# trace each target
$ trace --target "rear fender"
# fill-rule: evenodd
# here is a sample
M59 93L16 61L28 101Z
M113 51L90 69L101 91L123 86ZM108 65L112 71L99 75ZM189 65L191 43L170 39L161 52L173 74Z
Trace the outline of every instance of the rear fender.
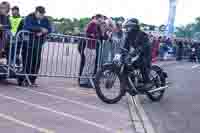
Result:
M158 66L154 65L153 64L152 69L153 69L160 75L161 79L161 80L164 86L166 83L166 78L168 78L168 77L167 73L163 71L163 69Z
M152 68L161 75L165 78L168 78L168 76L167 72L166 72L160 67L156 65L153 65Z

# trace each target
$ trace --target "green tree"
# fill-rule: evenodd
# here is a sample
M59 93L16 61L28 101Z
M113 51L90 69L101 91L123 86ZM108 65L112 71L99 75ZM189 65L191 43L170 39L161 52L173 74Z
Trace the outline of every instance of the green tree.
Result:
M200 26L200 17L197 17L194 21L194 23L190 23L184 26L181 26L176 28L176 33L175 31L176 36L180 37L184 37L192 39L197 38L199 41L200 36L199 38Z
M81 18L79 21L79 27L81 32L85 31L84 30L84 29L89 22L90 20L90 18Z

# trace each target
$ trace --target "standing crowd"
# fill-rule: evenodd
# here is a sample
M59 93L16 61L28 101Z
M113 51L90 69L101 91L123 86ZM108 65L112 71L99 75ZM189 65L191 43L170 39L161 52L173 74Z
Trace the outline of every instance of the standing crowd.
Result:
M168 38L165 36L152 36L151 34L149 35L152 45L152 61L154 62L158 60L163 60L167 59L167 55L170 54L171 57L176 58L177 61L180 61L184 59L191 61L199 62L200 64L200 42L199 42L192 40L181 38ZM194 59L195 58L197 59Z
M87 40L83 39L80 43L78 49L79 52L81 57L80 67L79 76L81 77L85 76L86 77L93 76L96 74L99 67L98 65L102 64L104 62L108 61L108 54L114 49L113 45L108 44L113 42L111 41L121 40L125 37L124 36L122 29L122 22L115 22L110 18L107 17L100 14L96 14L98 15L93 16L91 20L85 29L85 36L90 39ZM79 79L79 82L80 86L90 88L92 87L92 85L88 79ZM103 43L106 41L106 44Z
M40 66L41 55L42 47L46 39L46 35L48 35L52 30L50 22L46 16L45 15L46 12L44 7L40 6L36 7L35 11L27 16L23 18L20 16L20 12L19 7L15 6L11 8L12 14L10 17L10 4L7 2L1 2L0 5L0 54L0 58L5 57L7 58L7 63L12 63L16 52L16 57L18 57L20 53L20 49L21 51L23 70L20 72L27 74L38 74ZM16 39L17 34L22 30L28 31L32 34L29 34L27 39L25 39L25 35L21 36L23 37L23 42L18 41L20 42L15 43L10 43L9 40L11 39L6 38L7 34L13 34L9 36L11 36ZM35 85L36 80L37 76L29 76L29 79L32 85ZM28 82L25 77L21 76L18 83L21 84L24 82ZM17 45L18 46L13 46L13 45ZM8 57L11 56L11 58ZM16 49L14 48L17 47Z
M10 4L7 2L1 2L0 5L0 58L4 57L7 59L7 63L15 63L15 65L18 65L22 63L22 68L21 72L25 74L31 74L28 76L32 85L35 85L37 77L36 76L39 72L41 61L42 47L46 40L47 35L52 32L52 28L51 23L45 15L46 12L44 7L40 6L36 7L34 12L25 17L20 17L20 10L18 6L13 6L11 9L11 16L10 13ZM78 50L81 58L80 63L79 77L85 77L94 76L97 72L100 64L111 61L113 55L112 51L118 47L124 46L125 35L122 29L122 21L114 22L112 19L100 14L96 14L98 15L93 16L90 21L85 28L85 32L83 36L85 37L79 41ZM186 40L175 38L176 39L159 36L158 37L148 34L152 50L151 54L153 62L157 60L158 58L165 59L166 55L170 51L170 55L176 56L177 60L182 60L184 56L188 56L189 51L193 48L197 49L195 52L200 62L200 43L195 42L190 40ZM92 87L92 85L88 79L84 78L79 78L79 82L80 86L85 87ZM17 39L19 34L21 30L29 31L28 38L25 33L21 36L23 41ZM12 35L14 39L17 43L12 43L8 42L9 38L5 33L5 31ZM26 78L22 76L19 80L19 84L27 82ZM22 61L21 63L19 57L21 53ZM114 42L118 42L116 46L113 46Z

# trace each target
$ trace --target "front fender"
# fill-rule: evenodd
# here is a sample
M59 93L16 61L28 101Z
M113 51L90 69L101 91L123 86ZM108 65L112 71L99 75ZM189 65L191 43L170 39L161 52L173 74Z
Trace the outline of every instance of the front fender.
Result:
M107 69L113 69L114 65L111 63L106 63L102 65L102 68Z
M119 66L114 65L116 64L110 63L106 63L102 65L102 70L103 70L107 69L108 71L108 69L111 70L116 73L120 73L121 67Z

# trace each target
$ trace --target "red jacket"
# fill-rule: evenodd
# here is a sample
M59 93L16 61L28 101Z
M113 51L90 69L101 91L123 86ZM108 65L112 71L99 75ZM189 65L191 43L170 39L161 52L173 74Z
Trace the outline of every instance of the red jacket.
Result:
M155 40L154 39L153 43L152 47L153 45L152 50L152 60L154 63L157 59L155 58L157 58L160 45L160 41L159 40Z
M95 49L96 47L97 39L99 39L101 35L101 33L100 28L96 22L92 21L88 24L88 25L86 29L86 35L88 38L92 38L88 40L87 41L87 47L91 49Z

